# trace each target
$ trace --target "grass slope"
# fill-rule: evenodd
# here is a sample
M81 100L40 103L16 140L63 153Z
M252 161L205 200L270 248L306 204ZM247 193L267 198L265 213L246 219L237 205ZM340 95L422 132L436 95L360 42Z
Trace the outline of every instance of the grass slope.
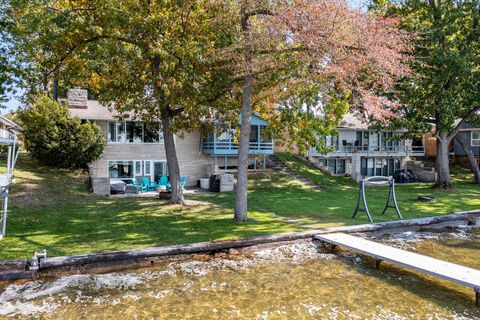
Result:
M351 219L357 196L357 185L346 178L331 177L286 154L279 154L281 158L291 167L312 179L324 188L320 191L312 190L289 176L282 174L259 174L250 179L249 206L250 223L233 224L234 193L191 195L187 198L191 205L187 207L173 206L157 199L135 198L114 198L95 196L87 190L87 176L77 170L66 170L52 169L40 166L23 154L19 160L15 174L16 180L12 190L6 238L0 241L0 259L23 258L31 257L34 250L46 248L50 256L66 255L172 244L224 239L302 230L310 228L365 223L369 222L363 215L356 219ZM480 208L480 187L470 183L471 175L457 171L454 177L456 188L451 191L432 190L429 185L398 186L397 193L400 208L406 219ZM370 188L368 192L369 205L376 221L385 221L397 218L391 210L383 217L377 213L382 210L388 191L384 188ZM418 195L434 195L438 200L427 204L415 201Z

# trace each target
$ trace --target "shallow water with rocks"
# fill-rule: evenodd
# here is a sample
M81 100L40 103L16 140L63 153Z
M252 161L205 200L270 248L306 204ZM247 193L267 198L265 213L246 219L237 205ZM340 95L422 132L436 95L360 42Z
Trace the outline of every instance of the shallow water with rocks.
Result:
M199 258L162 262L152 267L108 274L74 275L57 278L9 283L0 283L0 318L73 319L310 319L480 319L480 308L474 306L472 289L384 263L377 271L371 259L341 250L334 254L325 252L318 243L305 241L277 246L260 248L234 255ZM480 230L464 227L452 230L431 232L408 232L387 236L370 237L372 240L474 268L480 269Z

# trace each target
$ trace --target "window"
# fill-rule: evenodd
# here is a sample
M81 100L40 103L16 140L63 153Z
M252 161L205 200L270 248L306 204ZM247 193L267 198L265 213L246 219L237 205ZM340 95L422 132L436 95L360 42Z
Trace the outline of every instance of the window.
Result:
M158 123L152 124L145 124L141 122L129 121L110 121L108 127L108 142L127 143L158 143L163 141L162 136L160 129L160 125Z
M337 168L336 173L339 174L344 174L345 172L345 159L338 159L337 162Z
M109 161L109 174L110 178L133 178L133 172L134 166L133 161Z
M139 122L130 121L126 121L126 142L131 143L142 143L143 141L143 124Z
M145 175L150 175L151 173L151 168L150 161L146 161L144 162L145 170Z
M160 181L160 177L163 176L168 176L168 169L167 162L165 161L155 161L153 162L154 164L153 168L154 172L154 181Z
M117 138L116 142L125 142L126 135L125 122L117 122L117 132L116 136Z
M111 142L116 142L116 123L114 122L109 122L108 133L108 141Z
M160 125L157 123L145 123L144 126L144 142L147 143L154 143L163 142L163 135L161 132Z
M480 130L476 130L471 132L471 146L480 146Z
M135 164L135 175L140 175L142 174L142 170L141 161L136 161Z
M401 164L400 159L390 158L373 158L361 157L361 175L366 176L381 175L386 176L393 175L394 171L401 168Z
M249 141L252 142L258 142L259 127L255 125L252 125L251 128Z

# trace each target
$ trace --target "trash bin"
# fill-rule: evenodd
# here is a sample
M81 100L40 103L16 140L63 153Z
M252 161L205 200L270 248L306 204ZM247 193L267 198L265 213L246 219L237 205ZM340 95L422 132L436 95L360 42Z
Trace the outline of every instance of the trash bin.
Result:
M220 174L215 174L210 176L209 183L210 191L215 192L220 192Z
M206 190L210 189L210 179L208 178L201 178L200 180L199 178L200 184L200 188L202 189L206 189Z

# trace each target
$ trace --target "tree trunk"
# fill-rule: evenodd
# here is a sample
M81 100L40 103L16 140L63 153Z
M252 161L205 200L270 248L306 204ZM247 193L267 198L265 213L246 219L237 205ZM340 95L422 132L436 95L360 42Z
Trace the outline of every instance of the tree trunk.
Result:
M437 156L436 160L437 170L437 181L435 187L443 189L447 189L451 188L451 180L449 168L449 144L450 140L448 137L448 131L442 131L437 134Z
M476 158L473 152L469 146L466 143L463 137L458 134L454 137L459 143L464 151L465 155L466 154L469 161L472 172L474 176L474 183L476 184L480 184L480 169Z
M165 149L167 160L168 169L171 187L172 190L170 203L175 204L179 204L186 205L183 194L183 192L180 181L180 171L176 151L174 140L174 134L170 129L170 125L171 117L168 111L166 111L161 113L162 129Z
M238 169L237 178L236 203L234 217L234 222L242 222L248 220L248 209L247 205L248 187L248 166L249 142L251 127L251 117L252 111L251 100L253 89L253 78L251 75L247 75L244 80L244 84L242 102L240 136L238 150Z
M53 80L53 100L58 101L58 93L59 81L58 76L55 72Z
M249 145L251 126L251 118L252 110L251 101L253 90L253 76L250 69L252 61L252 56L251 52L248 52L246 58L246 75L244 79L241 113L241 123L239 143L238 149L237 180L236 199L234 217L234 222L245 222L248 218L248 167ZM249 18L247 13L248 1L243 1L241 11L241 21L242 31L246 39L248 39L250 27Z

